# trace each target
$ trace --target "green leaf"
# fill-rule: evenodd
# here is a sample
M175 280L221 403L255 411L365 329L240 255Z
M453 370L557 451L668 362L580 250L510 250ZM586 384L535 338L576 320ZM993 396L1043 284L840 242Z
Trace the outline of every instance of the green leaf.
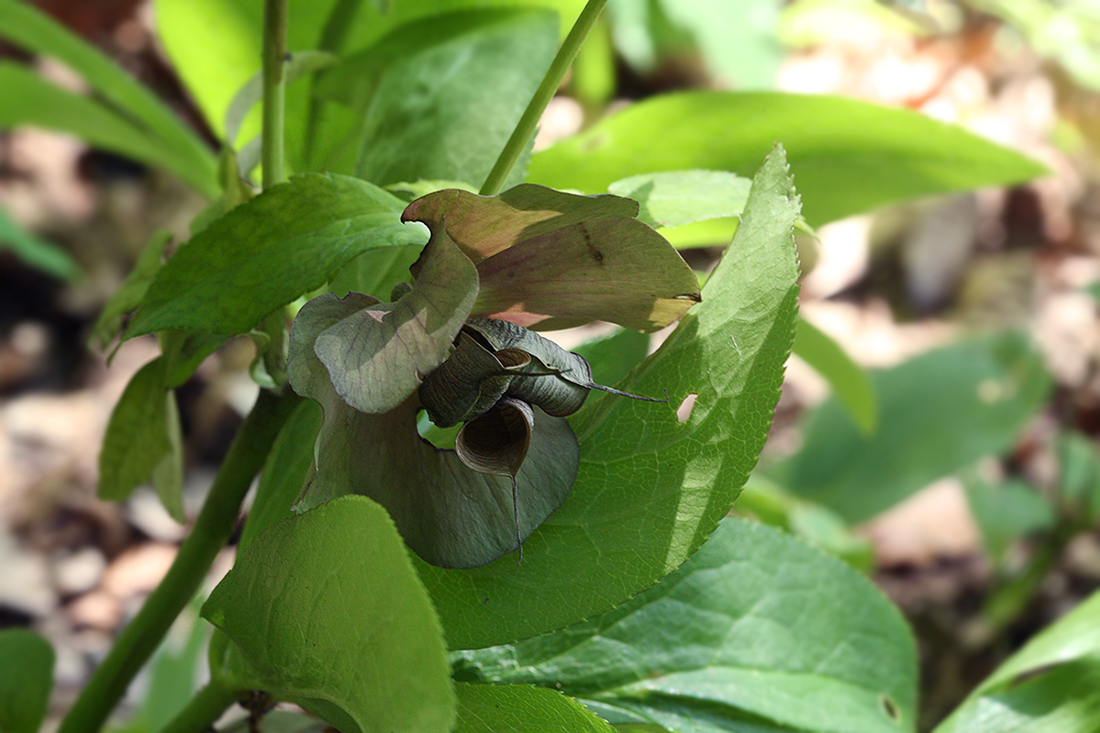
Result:
M250 0L157 0L155 17L159 34L167 53L215 133L224 140L224 116L234 95L260 67L261 51L262 6ZM326 38L326 26L338 0L318 0L308 3L289 3L288 49L320 49L346 56L365 49L402 25L463 9L520 5L555 8L561 16L561 34L567 32L583 6L583 0L423 0L395 3L390 13L382 14L369 4L362 4L349 19L338 19L337 39ZM315 134L317 140L344 141L350 128L358 127L362 120L335 105L327 103L319 120L309 112L313 86L310 78L287 89L287 119L288 165L294 170L335 170L351 172L350 168L338 169L326 163L322 155L309 156L309 139ZM259 116L252 116L242 131L248 138L259 132ZM487 87L479 87L478 94L486 94Z
M1096 730L1100 722L1100 593L1095 593L1065 617L1036 636L985 680L947 720L936 728L936 733L949 733L984 730L1029 731L1052 731L1056 733L1084 733Z
M287 421L277 437L262 471L256 495L238 545L238 552L243 552L248 545L265 530L281 521L296 516L290 507L300 494L313 460L313 447L322 419L322 413L317 404L311 401L303 401Z
M861 522L892 506L924 486L969 465L985 455L995 455L1009 448L1027 423L1043 405L1051 383L1040 358L1023 336L1010 334L964 342L930 352L888 370L871 374L871 379L878 402L878 428L874 435L863 437L835 398L829 399L806 419L802 450L767 471L774 480L792 492L833 509L850 523Z
M692 730L738 730L735 722L746 717L800 731L911 731L915 727L917 666L914 641L901 614L869 581L848 567L784 534L753 522L727 519L696 555L660 583L607 614L557 632L515 644L453 654L456 679L542 685L638 715L641 719L679 730L677 710L696 710L700 719L711 718L713 725L697 724ZM727 715L727 725L716 724Z
M121 331L125 315L137 307L162 264L166 247L172 241L172 234L165 230L160 230L152 235L123 284L108 301L92 328L89 341L104 350Z
M52 646L38 634L22 629L0 630L0 729L6 733L37 733L46 716L53 679L53 671L55 656Z
M371 250L359 256L347 265L334 277L329 286L329 291L341 297L351 292L363 293L383 301L390 300L394 286L400 282L407 282L410 278L410 268L417 260L423 248L419 245L404 245Z
M454 733L557 733L561 731L597 733L613 733L611 727L576 701L556 691L525 685L499 685L457 684L455 689L458 695L458 718Z
M605 191L612 182L635 174L696 168L726 171L748 176L777 140L787 149L791 167L805 202L805 217L815 226L892 202L928 194L1021 182L1047 173L1041 165L1013 151L996 145L963 130L911 112L837 97L768 93L691 92L658 97L635 105L532 157L528 178L530 182L591 192ZM659 144L655 144L654 131L659 131Z
M723 171L701 170L690 170L636 175L609 184L608 192L638 201L641 207L637 218L652 227L675 227L707 220L740 215L744 208L752 183L751 179Z
M31 234L16 224L4 209L0 207L0 249L9 248L21 260L28 265L55 277L66 280L76 277L80 269L74 260L63 250L54 245Z
M85 79L95 92L110 103L110 107L82 98L83 104L73 101L73 95L58 89L61 95L50 95L33 86L27 88L36 95L45 94L36 102L48 105L39 110L61 127L43 125L81 134L75 127L91 125L92 129L107 132L108 128L102 126L104 120L112 119L134 128L137 134L130 143L152 157L133 156L139 161L166 167L210 199L218 194L215 157L200 138L189 129L173 111L110 59L40 11L25 3L8 0L0 0L0 35L29 51L57 58ZM0 101L0 124L3 124L5 110L14 115L25 114L29 99L16 97L15 109ZM104 142L88 139L97 145L125 154L133 155ZM0 89L13 80L6 75L12 67L5 65ZM109 137L117 143L126 143L112 133ZM15 84L30 84L25 80L15 79Z
M647 356L651 339L648 335L627 329L619 329L615 333L588 341L573 350L590 364L594 381L600 384L613 385L618 383Z
M472 314L504 320L538 330L565 328L601 319L642 331L655 331L675 321L700 299L697 277L667 241L649 227L635 219L637 204L631 200L608 195L585 197L526 184L489 198L454 189L440 191L413 201L401 218L424 222L434 231L442 227L478 268L479 294Z
M1090 437L1077 432L1066 432L1058 436L1057 453L1060 463L1058 490L1060 501L1073 511L1086 523L1093 523L1100 518L1100 455Z
M805 361L828 382L837 400L846 410L864 436L870 436L876 429L877 409L874 389L866 372L852 360L839 344L804 318L800 318L793 348L794 353Z
M183 499L184 450L178 405L174 391L168 388L165 392L165 433L168 438L169 450L154 468L151 477L154 489L164 508L171 517L181 524L186 521Z
M237 93L230 104L225 117L225 128L227 141L232 145L236 145L239 133L245 118L252 109L261 102L263 93L262 72L257 72ZM283 64L283 75L287 86L303 77L339 63L337 58L331 54L319 51L300 51L292 54Z
M314 137L325 146L315 151L312 160L323 167L348 172L381 185L424 178L461 180L478 186L485 179L552 60L558 36L556 15L544 9L496 8L438 15L398 27L364 52L346 58L340 67L325 75L316 86L318 95L346 104L361 123L348 129L347 136L323 129ZM521 181L525 160L509 179L512 186Z
M362 497L346 497L274 526L255 538L238 557L237 565L215 589L203 609L203 615L229 636L245 663L234 670L239 682L301 705L347 733L433 732L448 730L455 718L455 700L438 622L392 522L380 506Z
M558 628L612 608L675 569L698 548L730 508L757 457L770 423L794 331L797 294L797 270L791 232L798 208L781 150L775 151L757 177L739 233L704 290L702 303L689 312L663 346L618 386L635 394L669 394L671 407L609 395L590 401L571 421L582 447L580 471L567 501L525 543L522 565L502 561L470 571L447 571L417 563L419 571L434 600L452 648L472 648L511 641ZM680 424L674 407L696 394L690 417Z
M980 530L984 546L991 560L997 565L1002 561L1006 551L1013 542L1035 532L1053 527L1055 523L1055 513L1053 507L1047 502L1036 488L1021 480L1009 480L997 486L980 480L968 482L966 486L966 495L971 513Z
M373 248L424 242L422 228L402 225L398 218L403 205L391 195L364 182L344 176L307 174L273 187L217 219L191 239L156 275L125 334L127 338L169 328L188 328L220 334L244 333L273 310L322 285L353 257Z
M91 98L65 90L43 79L30 69L10 62L0 62L0 127L33 126L74 134L92 145L155 167L162 167L173 173L205 195L214 196L216 181L207 179L205 172L193 170L188 161L180 161L171 149L126 118ZM0 18L9 2L0 0Z
M172 441L167 429L168 410L166 397L167 383L167 363L163 357L158 357L141 368L130 381L111 415L99 458L99 484L97 494L103 500L121 501L127 498L136 487L149 480L155 469L172 449Z

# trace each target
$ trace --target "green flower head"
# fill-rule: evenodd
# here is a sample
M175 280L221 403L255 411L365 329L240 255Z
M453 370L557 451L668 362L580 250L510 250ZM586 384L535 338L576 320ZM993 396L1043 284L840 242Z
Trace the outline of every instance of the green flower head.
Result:
M528 330L561 328L601 320L648 332L673 322L701 298L695 276L665 239L636 219L637 203L614 196L584 197L525 184L493 198L455 190L439 191L410 203L402 219L426 223L432 235L412 270L415 285L391 304L355 292L342 299L326 294L304 305L292 329L288 373L294 390L321 403L325 414L315 447L314 467L296 507L300 512L347 493L364 494L386 507L408 545L427 562L446 567L478 567L516 549L563 502L577 474L580 449L565 417L580 408L594 384L586 361ZM453 450L440 450L419 437L416 420L422 408L439 427L464 423Z

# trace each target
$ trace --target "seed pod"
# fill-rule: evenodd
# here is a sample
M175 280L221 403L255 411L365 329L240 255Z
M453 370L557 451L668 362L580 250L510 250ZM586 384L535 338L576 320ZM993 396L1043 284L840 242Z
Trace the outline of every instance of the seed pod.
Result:
M448 427L477 417L493 407L508 389L512 376L510 369L525 366L531 361L526 353L516 349L505 349L495 354L478 343L469 333L462 331L457 337L454 350L444 363L425 377L419 389L419 398L432 421L439 427Z

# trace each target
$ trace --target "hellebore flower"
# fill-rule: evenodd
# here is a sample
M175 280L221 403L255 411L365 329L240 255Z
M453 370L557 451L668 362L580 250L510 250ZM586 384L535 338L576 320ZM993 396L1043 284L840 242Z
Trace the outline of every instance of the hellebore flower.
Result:
M448 567L476 567L515 550L564 501L579 469L579 446L565 417L579 409L592 388L611 390L593 383L587 362L528 330L566 327L601 319L643 331L653 331L676 320L700 298L695 276L665 239L636 219L637 203L614 196L581 197L526 184L492 198L455 190L440 191L412 202L402 218L426 223L432 236L412 269L415 285L392 304L355 292L342 299L326 294L304 305L292 327L288 374L294 390L321 403L325 417L315 445L313 469L295 509L301 512L347 493L365 494L386 507L407 544L428 563ZM464 423L453 450L440 450L419 437L416 418L422 408L439 427Z

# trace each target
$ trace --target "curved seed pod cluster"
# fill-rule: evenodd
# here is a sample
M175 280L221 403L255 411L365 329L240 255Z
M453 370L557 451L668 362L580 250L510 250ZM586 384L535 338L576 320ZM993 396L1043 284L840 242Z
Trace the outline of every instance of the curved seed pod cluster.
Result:
M453 353L441 366L425 377L419 389L420 402L436 426L445 427L472 420L485 413L505 397L539 407L550 416L559 417L571 415L582 407L592 388L647 401L661 401L620 392L593 382L590 366L584 358L516 324L485 318L475 318L467 321L456 339Z

